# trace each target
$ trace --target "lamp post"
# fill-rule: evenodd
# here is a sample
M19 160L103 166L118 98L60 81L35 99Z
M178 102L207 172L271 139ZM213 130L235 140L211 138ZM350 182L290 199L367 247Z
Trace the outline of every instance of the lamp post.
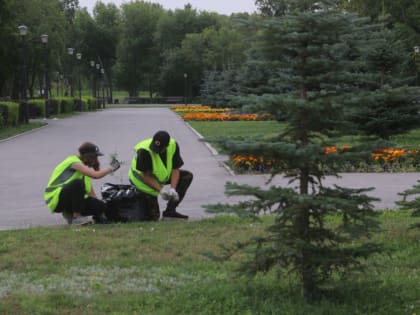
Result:
M105 69L103 68L100 69L101 73L101 80L102 96L102 108L105 109L105 98L104 87L105 83L104 85L105 80L104 79L105 73Z
M92 60L90 61L90 65L92 69L92 80L91 78L92 96L94 98L96 98L96 90L95 73L95 62L96 61Z
M21 93L22 105L24 108L24 122L27 123L29 122L29 109L27 103L27 75L26 62L25 45L24 41L28 31L28 27L25 25L21 25L19 26L18 27L19 33L22 39L22 60L23 64L22 83L22 89Z
M70 88L70 96L72 97L74 96L73 81L72 75L73 67L72 68L73 64L72 57L74 53L74 48L69 47L68 49L67 47L67 52L70 57L69 70L69 74L68 76Z
M188 73L184 73L183 75L184 79L184 102L186 106L188 103Z
M42 42L44 46L45 55L44 80L44 87L45 107L45 119L49 117L49 78L48 73L49 69L48 52L48 35L46 34L42 34L41 37L41 42Z
M99 63L96 63L95 65L97 72L95 73L96 83L96 88L95 92L97 96L97 108L100 108L100 104L101 104L99 99L100 95L100 91L99 80L98 81L99 77L100 69L101 67Z
M63 74L59 74L59 91L58 95L60 95L60 88L61 90L61 96L64 96L64 76Z
M420 64L420 46L415 46L414 49L414 59L416 67L416 86L420 85L419 84L419 80Z
M76 54L76 57L78 61L78 83L79 97L79 101L80 111L83 111L82 100L82 91L81 74L81 68L82 52L81 54L80 52Z

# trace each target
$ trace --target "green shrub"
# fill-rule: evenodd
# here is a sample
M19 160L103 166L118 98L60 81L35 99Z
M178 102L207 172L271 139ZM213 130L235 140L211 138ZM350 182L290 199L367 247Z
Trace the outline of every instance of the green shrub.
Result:
M49 114L52 115L56 115L60 113L60 103L58 99L54 98L49 100Z
M8 107L4 105L0 104L0 128L4 127L6 124L7 119L8 115Z
M59 113L69 113L73 112L74 100L73 98L69 97L59 97L61 98L57 98L57 99L59 106Z
M0 102L0 105L6 106L7 108L7 121L4 123L7 125L13 126L17 126L18 125L19 117L19 104L14 102Z
M45 117L45 99L32 99L28 101L28 103L30 107L30 112L32 117Z
M92 97L83 97L83 105L86 106L86 110L89 111L95 111L96 109L96 99ZM85 107L82 109L85 110Z

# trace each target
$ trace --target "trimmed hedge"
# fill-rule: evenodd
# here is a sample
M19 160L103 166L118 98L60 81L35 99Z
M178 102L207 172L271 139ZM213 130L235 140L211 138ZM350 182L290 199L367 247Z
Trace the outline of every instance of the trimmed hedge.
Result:
M96 99L91 97L83 97L82 100L81 109L79 104L80 100L78 98L66 97L62 97L58 98L53 98L48 100L49 108L49 115L57 115L63 113L71 113L78 110L87 111L96 111ZM0 101L0 127L7 126L16 126L23 121L23 112L20 104L16 102L6 101ZM30 118L41 118L46 117L45 99L31 99L27 101Z
M0 106L4 109L0 112L1 118L0 120L2 121L4 125L17 126L19 121L19 103L6 101L8 102L0 102ZM3 124L1 123L0 123L1 126Z
M45 117L45 100L43 99L30 99L28 102L29 106L29 110L30 114L28 115L32 118L37 117Z

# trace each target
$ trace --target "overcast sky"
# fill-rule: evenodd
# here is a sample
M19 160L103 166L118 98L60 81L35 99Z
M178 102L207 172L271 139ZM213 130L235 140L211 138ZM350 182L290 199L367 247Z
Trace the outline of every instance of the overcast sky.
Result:
M257 10L254 4L254 0L148 0L145 2L153 2L160 3L165 9L169 9L173 10L178 8L182 9L186 3L190 3L194 9L201 10L210 11L214 11L223 14L230 15L231 13L246 12L252 13ZM97 0L79 0L80 7L86 7L90 13L91 13L94 6ZM122 4L132 2L129 0L101 0L102 3L113 3L119 7Z

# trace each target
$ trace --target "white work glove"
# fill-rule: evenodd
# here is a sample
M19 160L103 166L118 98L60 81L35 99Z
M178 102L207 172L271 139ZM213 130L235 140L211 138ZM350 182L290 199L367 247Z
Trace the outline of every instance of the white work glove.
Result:
M169 191L172 200L177 201L179 200L179 196L177 192L174 188L171 187Z
M164 185L160 191L160 194L163 200L171 200L177 201L179 200L179 196L175 189L168 185L165 186Z
M161 187L160 193L159 193L163 200L170 200L172 197L171 191L170 193L171 187L168 185Z
M114 172L120 168L120 162L116 159L112 159L111 163L110 161L110 166L113 172Z

